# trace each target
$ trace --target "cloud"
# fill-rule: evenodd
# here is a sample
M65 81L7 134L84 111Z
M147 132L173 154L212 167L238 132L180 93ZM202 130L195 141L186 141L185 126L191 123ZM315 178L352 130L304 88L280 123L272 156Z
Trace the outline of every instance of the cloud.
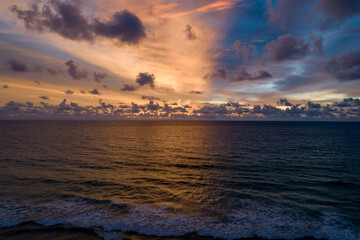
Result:
M113 18L107 22L103 22L95 18L92 28L95 34L101 36L108 38L116 39L120 42L132 44L137 44L140 40L146 36L145 29L140 19L135 15L127 10L125 10L118 12L114 13Z
M40 63L37 63L33 64L33 66L30 65L26 62L20 59L16 58L10 58L5 64L8 70L15 72L18 72L23 73L28 72L43 73L44 71L49 74L53 76L57 75L59 71L54 69L50 67L44 67L44 64Z
M152 111L156 111L160 109L160 105L158 103L154 103L153 99L152 101L151 99L147 105L146 104L146 109Z
M275 1L271 0L267 0L267 9L269 16L269 22L271 23L280 25L282 29L286 29L300 22L303 24L303 21L299 21L299 19L302 19L308 9L308 4L312 2L309 0L277 0L275 5Z
M185 29L184 31L186 36L188 40L195 40L197 38L195 33L192 29L192 27L188 24L187 24Z
M310 39L312 42L316 52L320 54L323 54L323 38L320 36L316 37L312 35L310 35Z
M309 101L307 104L308 108L311 109L318 109L322 107L320 104L312 103L314 102Z
M198 91L192 90L188 93L192 94L201 95L199 94L204 94L204 92L202 91Z
M100 101L98 106L82 106L73 102L67 103L66 99L57 105L53 105L43 102L37 105L30 102L22 103L11 101L0 108L0 119L28 119L32 118L41 119L58 119L67 118L74 119L78 118L83 119L115 119L122 118L126 119L161 118L188 119L210 119L247 120L251 119L262 120L276 119L303 120L360 120L360 100L349 98L344 100L340 103L346 103L346 107L338 103L331 105L323 105L316 103L308 102L304 105L299 104L290 106L289 102L285 99L278 101L289 106L285 110L269 104L252 106L239 104L238 102L230 102L219 104L206 104L190 112L191 106L170 106L167 104L161 105L151 100L147 104L141 105L132 102L131 105L123 105L117 106Z
M6 84L5 84L2 86L4 89L8 89L10 87Z
M252 53L253 55L256 50L256 46L255 45L243 42L242 42L239 40L238 40L233 43L233 47L236 51L237 55L241 55L243 58L243 59L247 60Z
M81 90L80 93L85 94L86 94L86 91L85 90Z
M285 76L282 80L275 82L275 86L278 90L283 91L291 91L295 89L300 89L309 85L314 84L320 83L322 80L322 78L317 77L315 73L314 75L309 69L309 72L301 74L302 75L291 75ZM319 69L321 68L320 66Z
M137 83L141 86L147 85L147 84L152 88L156 87L155 86L155 76L152 74L146 73L148 72L142 73L140 72L137 77L136 80Z
M220 79L224 79L235 82L242 81L250 80L251 81L263 80L267 79L272 78L272 75L268 72L263 70L259 70L252 74L248 72L244 66L241 66L238 70L234 71L230 71L225 67L220 67L216 69L214 74L212 76Z
M57 71L51 68L47 68L45 69L50 75L55 76L59 73Z
M40 96L38 97L44 100L49 100L49 97L45 96Z
M15 72L29 72L30 70L26 63L26 62L23 61L19 59L13 58L8 60L6 65L10 68L10 70L14 71Z
M65 93L69 95L72 95L74 92L70 90L66 90Z
M215 71L212 76L220 79L227 79L228 73L228 69L226 67L222 66L217 68L216 67Z
M162 99L152 96L142 96L142 99L147 100L160 100Z
M212 12L221 11L236 7L238 3L242 1L243 0L219 0L221 1L216 1L188 11L185 11L172 14L168 14L165 16L169 18L173 18L180 17L186 15L198 13L208 13Z
M101 82L106 78L108 77L108 74L106 73L94 72L93 75L95 81L100 83Z
M100 92L96 89L94 89L90 91L87 91L91 94L96 95L100 95Z
M137 87L133 85L125 84L124 84L122 88L119 90L124 91L136 91L137 89Z
M173 107L168 105L169 104L164 104L164 107L161 108L161 112L165 112L166 113L165 116L168 116L171 112L171 114L178 113L186 113L189 111L185 108L187 107L180 107L182 106L177 107Z
M277 39L272 41L266 45L267 48L271 56L274 61L279 62L288 60L292 60L301 59L310 54L310 45L307 43L302 39L295 38L292 34L286 34L279 36Z
M291 104L287 99L280 99L277 103L279 104L277 105L286 106L293 106L292 102Z
M93 41L95 36L91 30L89 23L85 16L83 16L81 8L82 6L81 1L67 1L53 0L42 6L35 4L31 4L31 9L25 10L21 10L17 5L13 5L10 9L16 15L18 19L23 20L26 28L30 30L35 30L39 32L49 31L54 32L66 38L74 40L82 40Z
M327 15L327 16L328 17L321 21L320 28L324 29L337 26L341 24L347 19L359 14L360 12L360 2L357 0L320 0L319 3L318 8L322 11Z
M330 73L337 79L341 81L345 81L358 80L360 79L360 50L353 50L355 51L350 51L345 53L338 57L335 57L330 60L327 65L326 70Z
M33 30L41 33L47 31L56 33L65 38L73 40L94 42L97 37L102 37L110 39L115 39L121 43L136 44L146 36L144 27L140 19L134 14L126 10L115 12L109 21L102 21L97 18L90 18L83 15L82 8L82 1L78 0L70 1L52 0L42 6L35 3L30 6L30 9L26 10L22 10L16 5L10 6L10 11L15 14L18 19L23 21L25 26L29 30Z
M217 1L208 4L196 9L195 12L203 12L203 13L216 11L220 11L235 7L238 2L240 2L240 0L220 0L222 1Z
M69 75L74 79L77 80L84 78L85 80L88 76L88 75L87 71L80 71L79 72L78 67L73 60L71 60L65 63L65 64L68 68L67 70Z
M220 115L231 114L231 112L230 110L226 108L226 104L217 105L213 104L206 104L206 105L197 110L194 110L193 113L195 114L212 115Z
M343 99L343 101L338 103L339 102L334 103L333 106L336 107L342 107L340 108L347 107L360 107L360 99L356 98L357 99L351 98L346 98L348 99Z

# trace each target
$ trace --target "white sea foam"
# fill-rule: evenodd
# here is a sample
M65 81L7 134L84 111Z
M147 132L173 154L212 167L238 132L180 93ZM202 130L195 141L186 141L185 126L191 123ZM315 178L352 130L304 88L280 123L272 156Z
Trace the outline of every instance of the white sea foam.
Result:
M177 236L192 232L196 232L201 235L219 237L229 239L254 236L255 235L266 238L286 238L290 239L307 236L322 237L332 240L346 239L351 240L360 239L359 227L339 216L324 213L316 217L310 216L304 211L279 204L268 204L247 200L242 208L228 213L226 221L201 215L188 215L171 211L165 206L150 206L104 201L100 201L77 197L69 197L44 203L5 201L0 201L0 227L6 227L13 226L21 222L32 221L48 226L62 224L86 228L100 228L104 230L96 232L107 240L122 239L115 231L134 231L142 234L162 236ZM120 209L114 206L119 205Z

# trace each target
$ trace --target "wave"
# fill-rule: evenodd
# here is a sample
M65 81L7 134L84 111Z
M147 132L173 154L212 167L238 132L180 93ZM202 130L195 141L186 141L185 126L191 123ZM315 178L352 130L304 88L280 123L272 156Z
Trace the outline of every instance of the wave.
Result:
M351 240L360 239L360 228L355 224L339 216L324 212L316 214L281 204L251 200L244 200L241 208L227 213L226 219L196 214L189 215L173 209L165 205L139 205L131 203L116 202L108 200L101 200L70 195L65 195L60 198L49 201L29 201L25 202L9 201L0 201L0 227L9 227L18 225L19 223L32 221L47 226L53 226L59 224L90 229L102 229L99 234L113 238L114 232L135 232L140 234L156 236L182 236L187 233L195 232L201 236L211 236L215 238L230 239L248 238L255 236L270 239L291 239L309 236L334 240L346 239Z

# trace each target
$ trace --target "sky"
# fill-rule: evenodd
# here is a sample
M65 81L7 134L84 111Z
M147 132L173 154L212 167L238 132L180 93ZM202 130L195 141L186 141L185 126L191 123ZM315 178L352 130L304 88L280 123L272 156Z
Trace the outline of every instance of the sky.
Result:
M360 1L356 0L178 0L33 0L1 0L0 5L0 119L184 119L188 120L207 119L242 120L360 120Z

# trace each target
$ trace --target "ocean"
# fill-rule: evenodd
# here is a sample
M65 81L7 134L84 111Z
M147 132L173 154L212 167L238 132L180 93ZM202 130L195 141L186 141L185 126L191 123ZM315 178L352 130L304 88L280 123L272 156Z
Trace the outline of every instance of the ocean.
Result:
M256 236L269 239L291 239L304 237L325 238L330 240L347 239L351 240L360 239L360 122L268 122L182 121L0 121L0 228L8 229L22 223L31 222L47 227L61 225L90 230L103 239L123 239L127 232L144 236L174 237L196 232L197 236L205 236L224 239L236 239Z

